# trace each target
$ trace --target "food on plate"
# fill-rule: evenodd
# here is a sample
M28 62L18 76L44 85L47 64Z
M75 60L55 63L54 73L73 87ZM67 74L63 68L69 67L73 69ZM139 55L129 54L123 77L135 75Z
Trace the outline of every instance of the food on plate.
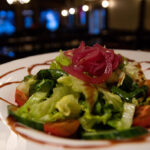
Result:
M45 132L49 134L61 137L84 139L98 139L117 140L130 139L141 136L146 135L148 132L147 128L150 127L150 84L149 80L146 80L143 72L139 63L128 59L117 53L113 50L105 48L98 44L91 46L86 46L84 42L81 42L80 46L71 50L65 51L60 51L60 54L51 63L49 68L41 70L35 75L29 75L25 76L23 81L16 87L15 100L18 106L9 105L8 108L9 115L13 117L16 121L28 126Z

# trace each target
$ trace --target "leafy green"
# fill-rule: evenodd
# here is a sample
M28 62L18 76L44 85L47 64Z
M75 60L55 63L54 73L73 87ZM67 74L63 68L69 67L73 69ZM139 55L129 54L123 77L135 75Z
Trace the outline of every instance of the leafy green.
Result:
M42 69L44 70L40 70L37 74L37 79L40 80L45 79L49 79L56 80L62 76L67 75L64 71L56 69Z
M103 99L104 99L106 104L112 104L114 108L114 110L118 111L122 111L123 102L122 101L120 97L120 96L117 95L103 89L99 88L99 91L103 93Z
M124 78L122 85L118 88L122 88L120 89L127 91L125 92L130 92L135 90L138 86L139 85L135 82L133 80L130 76L126 75L125 76L125 80Z
M71 87L70 88L74 91L80 93L81 93L85 96L85 100L89 102L90 103L89 101L91 100L91 93L92 95L92 103L95 103L97 99L98 95L98 92L96 88L89 84L85 83L85 82L70 75L66 76L64 76L60 77L57 81L65 86Z
M37 120L41 122L52 122L57 120L61 120L65 118L66 118L66 116L62 111L62 110L67 104L69 107L76 104L76 112L70 112L70 113L69 117L73 117L77 116L80 111L80 108L76 100L76 98L73 102L68 99L65 98L71 98L66 96L70 94L71 94L77 98L77 100L79 95L73 91L68 87L67 86L57 85L57 87L55 88L53 88L53 94L49 97L47 97L47 93L45 92L35 92L29 99L26 103L26 104L21 107L18 109L18 113L19 115L30 119L31 120ZM46 89L43 90L46 91ZM66 103L67 101L68 103L68 104ZM48 80L47 78L46 80ZM61 103L61 107L60 105ZM48 89L47 90L48 92Z
M121 119L113 119L109 121L108 120L108 124L118 130L122 130L129 129L131 127L132 123L135 110L135 105L130 103L124 103L123 108L123 113Z
M128 64L124 66L123 71L135 81L138 83L143 83L143 82L145 78L144 74L141 70L141 65L137 62L128 62Z
M30 75L26 76L25 76L23 81L17 86L17 89L23 92L23 94L24 92L26 96L29 96L30 94L30 87L36 83L37 81L35 77L36 76Z
M114 85L111 89L112 93L119 95L123 100L128 101L132 100L132 98L136 98L145 97L147 94L148 90L147 86L142 86L137 88L133 91L131 92L127 92L115 86Z
M119 69L123 69L128 63L128 62L127 58L126 58L122 56L122 61L121 65L120 63L118 67Z
M109 106L111 105L105 105L105 107L103 109L103 113L101 114L92 114L92 112L90 112L90 110L88 106L89 105L87 105L84 110L85 111L84 115L80 118L80 122L82 127L85 131L95 131L94 126L97 125L99 126L97 127L100 127L100 123L104 124L105 125L106 125L108 120L111 118L112 114L112 107Z
M61 68L60 64L57 63L53 61L50 65L50 69L61 69Z
M35 94L34 93L39 91L42 92L48 92L48 94L51 92L54 86L54 81L49 79L42 79L44 80L40 80L36 82L36 83L31 85L29 91L29 95Z
M59 111L60 112L64 115L64 116L73 118L75 117L79 117L81 110L81 108L78 102L78 97L73 96L75 95L69 94L71 95L67 95L62 98L56 103L56 107Z
M88 103L84 101L81 106L83 111L84 111L84 115L80 118L80 122L82 127L85 131L94 131L93 127L96 123L97 124L101 122L101 117L98 115L92 115L90 109L91 111L91 109Z
M35 104L40 103L40 102L45 100L49 94L49 93L52 89L53 85L53 82L51 80L45 79L47 80L42 80L38 85L36 88L35 94L34 92L32 95L23 106L19 108L17 112L20 116L27 117L27 116L29 117L31 109L34 105Z
M56 62L64 66L69 66L71 63L71 59L70 59L66 56L64 54L62 50L60 50L60 55L56 57Z
M71 63L71 59L70 59L66 56L64 54L62 50L60 50L60 54L56 57L56 62L52 62L50 68L51 69L61 69L61 65L64 66L69 66Z

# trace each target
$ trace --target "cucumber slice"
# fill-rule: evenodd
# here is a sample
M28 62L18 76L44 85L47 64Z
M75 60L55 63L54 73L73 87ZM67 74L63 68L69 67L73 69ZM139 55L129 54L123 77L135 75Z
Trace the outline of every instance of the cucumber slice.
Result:
M141 136L147 134L148 132L145 128L139 127L132 127L129 129L120 131L114 130L101 131L93 132L85 132L81 134L81 138L86 139L94 140L96 139L111 140L122 140L129 139Z
M15 112L15 111L19 108L11 105L9 105L8 108L8 112L9 116L12 116L16 121L28 126L35 129L42 131L44 130L43 127L45 125L39 122L36 122L32 120L26 119L28 118L23 118L17 115Z

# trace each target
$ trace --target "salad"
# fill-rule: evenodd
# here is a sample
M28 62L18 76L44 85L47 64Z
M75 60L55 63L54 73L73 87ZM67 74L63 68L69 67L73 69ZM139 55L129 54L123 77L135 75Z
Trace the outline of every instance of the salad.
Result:
M71 50L65 51L60 51L59 55L51 63L49 68L41 70L35 75L29 75L25 76L22 82L16 87L15 100L18 106L10 105L8 107L9 116L13 117L16 121L35 129L40 130L51 135L62 137L80 139L87 139L91 140L95 139L112 140L119 140L130 139L148 134L148 127L150 127L150 80L146 80L141 68L140 63L130 60L114 52L113 50L105 48L98 44L91 46L86 46L84 42L81 42L80 46Z

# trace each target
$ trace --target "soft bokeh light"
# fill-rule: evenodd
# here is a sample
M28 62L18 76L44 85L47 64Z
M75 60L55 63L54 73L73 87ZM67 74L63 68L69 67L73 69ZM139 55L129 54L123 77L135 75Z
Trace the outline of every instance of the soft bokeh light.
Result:
M82 8L83 11L87 12L89 10L89 6L87 5L83 5Z
M14 0L7 0L7 3L11 5L12 4L14 3Z
M7 3L11 5L12 4L16 2L19 2L21 4L26 4L30 2L30 0L7 0Z
M20 0L18 1L22 4L26 4L30 2L30 0Z
M13 21L14 19L14 13L11 11L7 11L1 10L0 13L0 35L7 34L5 35L10 35L14 33L16 30L16 28Z
M68 16L68 11L65 9L61 11L61 15L64 16Z
M103 0L102 2L102 6L103 8L107 8L109 5L109 1L107 0Z
M69 12L71 15L75 14L75 8L71 8L70 7Z

